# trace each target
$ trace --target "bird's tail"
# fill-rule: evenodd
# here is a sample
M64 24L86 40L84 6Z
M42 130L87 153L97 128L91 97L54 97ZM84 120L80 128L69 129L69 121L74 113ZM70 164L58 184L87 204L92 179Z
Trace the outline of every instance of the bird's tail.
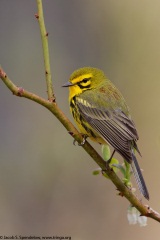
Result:
M133 160L131 164L134 176L136 180L138 187L140 191L147 200L149 200L149 193L146 186L142 173L137 160L135 155L133 151L132 152L132 160Z

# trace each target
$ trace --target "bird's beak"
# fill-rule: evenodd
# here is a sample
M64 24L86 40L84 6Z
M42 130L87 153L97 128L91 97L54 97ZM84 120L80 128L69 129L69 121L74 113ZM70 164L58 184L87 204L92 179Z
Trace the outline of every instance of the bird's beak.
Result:
M69 82L68 82L63 85L61 86L64 87L69 87L75 85Z

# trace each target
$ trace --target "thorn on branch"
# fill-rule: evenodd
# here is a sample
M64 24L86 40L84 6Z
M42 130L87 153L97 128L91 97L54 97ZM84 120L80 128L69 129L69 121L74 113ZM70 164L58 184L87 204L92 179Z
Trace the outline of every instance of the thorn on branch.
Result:
M21 97L23 94L24 93L24 89L22 87L18 87L18 90L17 93L15 95L17 95L18 96ZM14 94L14 93L13 94Z
M45 74L48 75L48 71L46 69Z
M39 18L39 16L36 12L35 16L38 20Z
M67 132L73 137L75 134L73 132L69 131Z
M122 197L124 197L124 194L121 192L119 192L118 195ZM117 190L118 190L118 189L117 188Z
M56 106L56 99L54 98L52 98L50 99L47 100L51 103L54 103Z
M49 34L49 33L47 31L46 36L47 38Z
M5 72L1 69L0 70L0 77L2 78L6 78L7 76Z
M54 95L53 96L53 97L47 100L51 103L56 103L56 99Z
M55 103L56 103L56 98L53 96L52 102Z

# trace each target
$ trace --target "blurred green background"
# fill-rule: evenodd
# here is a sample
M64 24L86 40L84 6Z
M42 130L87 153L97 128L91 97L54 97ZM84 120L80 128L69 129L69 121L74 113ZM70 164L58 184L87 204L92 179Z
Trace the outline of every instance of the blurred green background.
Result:
M14 97L0 80L0 231L0 235L9 235L20 234L25 235L70 236L75 240L120 239L143 239L147 240L159 238L160 228L158 223L148 218L148 227L142 228L137 225L131 226L127 223L126 213L129 203L123 198L118 197L115 188L111 182L100 176L93 176L92 172L97 166L81 147L74 147L72 138L54 116L41 106L25 99ZM58 105L72 121L68 106L68 91L61 87L68 79L73 70L80 67L89 66L101 68L122 92L130 108L140 136L139 145L143 158L139 158L140 165L144 170L144 175L150 194L150 200L149 205L160 212L160 173L160 96L159 92L160 86L160 2L156 0L151 1L147 0L103 0L99 1L85 0L78 1L68 0L48 0L43 2L46 27L49 34L49 42L51 66ZM36 1L30 0L16 0L12 1L0 0L0 63L15 84L46 98L47 97L45 82L42 50L39 27L34 15L37 11ZM95 147L100 153L100 146Z

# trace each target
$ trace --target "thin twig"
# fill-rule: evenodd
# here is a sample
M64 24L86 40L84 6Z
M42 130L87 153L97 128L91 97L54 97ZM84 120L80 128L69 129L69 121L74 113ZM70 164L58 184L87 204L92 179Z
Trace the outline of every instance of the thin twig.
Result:
M53 87L51 74L50 63L49 53L48 38L48 32L46 31L45 22L44 24L43 10L42 1L41 0L37 0L38 12L38 14L35 14L35 16L37 19L39 23L41 35L43 49L44 61L45 71L46 81L47 87L48 99L50 102L54 102L55 101L55 97Z

